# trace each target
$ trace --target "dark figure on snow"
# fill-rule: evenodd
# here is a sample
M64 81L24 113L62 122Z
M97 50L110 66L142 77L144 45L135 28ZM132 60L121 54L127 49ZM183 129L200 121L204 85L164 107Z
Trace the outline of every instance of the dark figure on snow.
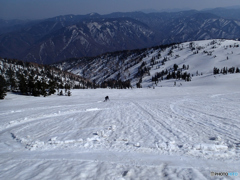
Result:
M110 100L108 96L106 96L104 102L108 101L109 100Z

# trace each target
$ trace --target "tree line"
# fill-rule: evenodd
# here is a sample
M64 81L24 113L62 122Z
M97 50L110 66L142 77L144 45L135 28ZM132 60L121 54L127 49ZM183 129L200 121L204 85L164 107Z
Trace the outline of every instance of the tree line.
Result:
M2 59L0 62L0 99L4 99L7 91L10 91L24 95L37 96L43 96L45 97L55 93L57 90L62 89L69 90L73 88L93 88L93 83L84 79L77 75L62 71L54 67L49 66L45 65L38 65L38 64L9 59Z
M187 65L183 64L182 68L178 68L180 67L176 64L174 64L172 68L164 70L163 70L160 72L155 73L155 76L152 76L152 81L156 83L154 84L157 84L159 80L170 79L179 79L179 80L181 79L187 81L191 81L191 77L190 73L187 73L187 71L183 72L183 70L187 70L189 69L189 65ZM164 77L165 75L165 79Z
M232 73L230 74L236 73L240 73L240 69L237 67L230 67L232 68L225 67L221 69L220 69L216 67L213 68L213 72L214 76L216 74L225 74Z

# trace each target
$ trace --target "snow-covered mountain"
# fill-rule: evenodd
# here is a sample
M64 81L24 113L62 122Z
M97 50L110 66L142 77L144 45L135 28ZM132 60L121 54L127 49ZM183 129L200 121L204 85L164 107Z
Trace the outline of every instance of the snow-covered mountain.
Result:
M214 70L213 72L214 67L219 69L218 73L227 74L223 72L223 67L227 73L238 72L237 68L240 68L240 41L217 39L212 40L194 41L184 43L162 46L145 49L129 51L122 51L110 53L106 53L100 56L89 58L72 59L55 64L54 66L82 76L91 80L99 84L109 81L120 81L124 82L129 81L133 87L140 83L142 87L162 86L166 85L171 87L177 81L176 85L185 84L185 81L194 81L195 78L200 77L206 77L214 74ZM234 70L230 69L234 66Z
M155 32L145 24L136 20L129 18L99 18L80 20L71 21L62 17L63 18L50 19L30 27L28 27L18 32L12 32L0 35L0 39L1 45L0 56L5 57L21 59L39 63L48 64L71 57L80 57L92 55L97 55L106 52L127 49L141 48L151 46L155 40Z
M101 15L94 13L86 15L72 15L60 16L40 21L24 22L16 27L16 31L13 31L16 22L9 26L0 27L0 32L2 31L0 38L0 56L3 57L20 59L39 63L48 64L60 61L69 58L75 58L89 56L95 56L106 52L126 50L136 49L164 44L184 42L198 40L221 38L230 39L236 39L240 37L240 22L237 15L227 16L220 16L218 10L206 11L201 11L192 10L180 12L171 12L152 13L146 14L141 12L115 13L105 15Z
M125 49L141 48L149 46L154 40L155 34L149 27L142 23L132 19L126 18L122 18L120 19L103 19L95 21L84 21L84 22L62 28L59 30L52 33L45 37L31 49L31 51L23 58L30 61L34 59L36 62L40 58L40 63L51 63L58 59L65 59L69 57L78 57L90 55L96 55L108 51L113 51Z

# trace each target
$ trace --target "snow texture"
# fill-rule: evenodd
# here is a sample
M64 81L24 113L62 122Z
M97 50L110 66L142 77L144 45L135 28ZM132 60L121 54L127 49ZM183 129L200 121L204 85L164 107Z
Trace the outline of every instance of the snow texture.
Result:
M61 97L54 95L47 98L39 97L21 96L9 93L4 101L0 101L0 179L110 179L125 180L132 179L197 179L201 180L214 179L236 179L240 177L212 177L210 172L239 172L240 156L240 83L240 74L229 74L231 75L203 76L198 76L192 81L187 83L183 86L172 86L172 82L165 82L165 87L121 90L100 89L94 90L74 90L71 97ZM110 101L103 102L105 95L110 96Z

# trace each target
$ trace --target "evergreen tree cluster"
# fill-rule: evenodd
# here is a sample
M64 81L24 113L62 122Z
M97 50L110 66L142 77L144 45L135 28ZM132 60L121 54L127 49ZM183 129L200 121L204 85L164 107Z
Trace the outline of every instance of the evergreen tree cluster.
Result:
M145 73L146 74L149 75L150 74L149 70L150 72L151 67L147 67L145 62L142 62L141 66L138 68L138 71L136 75L134 76L137 77L143 77Z
M231 74L236 73L240 73L240 69L238 67L234 68L236 67L230 67L232 68L225 67L221 69L220 69L216 67L213 68L213 72L214 76L216 74L226 74L230 73Z
M164 70L160 71L162 72L158 72L154 75L156 76L152 76L152 81L156 83L154 84L157 84L159 80L170 79L176 79L180 80L181 79L187 81L191 81L191 77L190 73L184 72L182 71L185 70L189 69L189 65L185 66L187 65L183 64L182 68L178 68L178 65L176 64L174 64L172 68Z
M4 99L7 91L17 92L24 95L39 96L47 96L55 93L57 89L66 89L70 90L72 88L92 88L93 84L79 76L66 72L64 72L54 67L49 66L45 65L41 65L34 63L26 62L10 59L0 59L0 99Z

